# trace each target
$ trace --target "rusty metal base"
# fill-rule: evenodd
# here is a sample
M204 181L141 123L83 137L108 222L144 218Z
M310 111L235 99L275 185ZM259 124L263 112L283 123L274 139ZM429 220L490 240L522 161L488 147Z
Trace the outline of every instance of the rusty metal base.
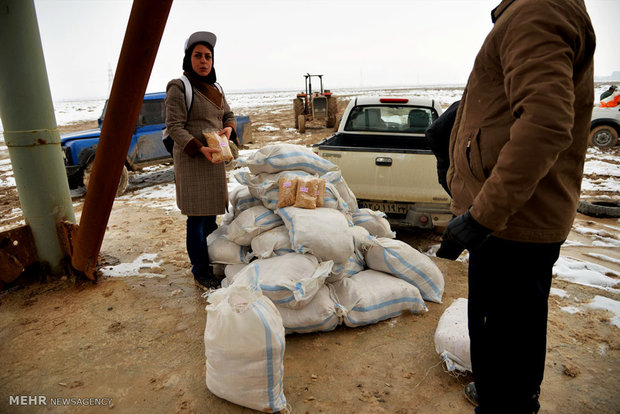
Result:
M39 261L36 248L30 227L27 225L0 232L0 291L19 280L27 283L34 280L43 281L52 274L50 266ZM64 221L58 224L58 234L63 248L66 253L66 257L61 264L61 268L66 275L77 280L84 279L97 280L98 272L91 275L84 275L71 267L71 258L73 254L73 241L77 233L78 225Z

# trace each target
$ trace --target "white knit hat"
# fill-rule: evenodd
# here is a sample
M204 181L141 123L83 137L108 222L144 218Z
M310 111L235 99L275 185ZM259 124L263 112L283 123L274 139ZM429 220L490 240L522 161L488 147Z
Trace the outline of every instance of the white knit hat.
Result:
M185 51L192 45L198 42L206 42L210 44L214 48L216 41L217 37L214 33L203 31L193 33L186 41L185 44Z

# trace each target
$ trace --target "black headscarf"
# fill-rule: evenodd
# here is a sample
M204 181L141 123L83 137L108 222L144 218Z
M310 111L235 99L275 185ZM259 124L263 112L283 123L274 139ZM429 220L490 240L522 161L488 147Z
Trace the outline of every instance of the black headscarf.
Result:
M206 83L212 85L217 81L216 76L214 65L214 53L213 46L207 42L197 42L189 46L185 53L183 61L183 70L190 75L196 79ZM210 73L206 76L200 76L193 70L191 60L191 56L196 45L201 44L207 47L211 52L213 56L212 61L212 67Z

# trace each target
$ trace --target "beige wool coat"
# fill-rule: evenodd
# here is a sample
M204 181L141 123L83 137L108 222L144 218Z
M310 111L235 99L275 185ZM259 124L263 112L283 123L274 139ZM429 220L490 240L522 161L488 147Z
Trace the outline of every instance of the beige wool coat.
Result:
M450 141L450 166L447 179L453 198L452 211L459 216L469 208L472 215L479 223L494 231L495 236L513 241L546 243L564 241L570 231L579 199L593 102L593 57L595 46L595 35L583 0L504 0L493 12L494 27L486 39L476 59L457 114Z
M236 120L224 96L213 86L208 87L208 96L193 88L193 102L188 114L186 107L183 82L177 78L168 83L166 90L166 125L168 133L174 142L173 154L177 204L182 214L189 216L201 216L216 215L225 213L228 202L228 195L225 168L224 164L213 164L200 152L200 148L207 145L202 133L202 129L209 128L219 130L226 126L236 127Z

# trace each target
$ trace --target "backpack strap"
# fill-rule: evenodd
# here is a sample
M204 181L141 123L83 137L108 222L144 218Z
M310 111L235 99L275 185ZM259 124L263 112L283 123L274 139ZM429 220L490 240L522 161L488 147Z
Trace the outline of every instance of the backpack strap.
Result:
M183 82L184 86L186 106L187 112L189 112L192 106L193 102L193 89L189 80L186 75L182 75L179 79ZM223 95L223 91L221 85L215 81L214 85L219 92L219 93Z
M191 108L193 101L193 90L190 82L186 75L182 75L180 79L183 82L185 91L185 99L187 112L189 112Z

